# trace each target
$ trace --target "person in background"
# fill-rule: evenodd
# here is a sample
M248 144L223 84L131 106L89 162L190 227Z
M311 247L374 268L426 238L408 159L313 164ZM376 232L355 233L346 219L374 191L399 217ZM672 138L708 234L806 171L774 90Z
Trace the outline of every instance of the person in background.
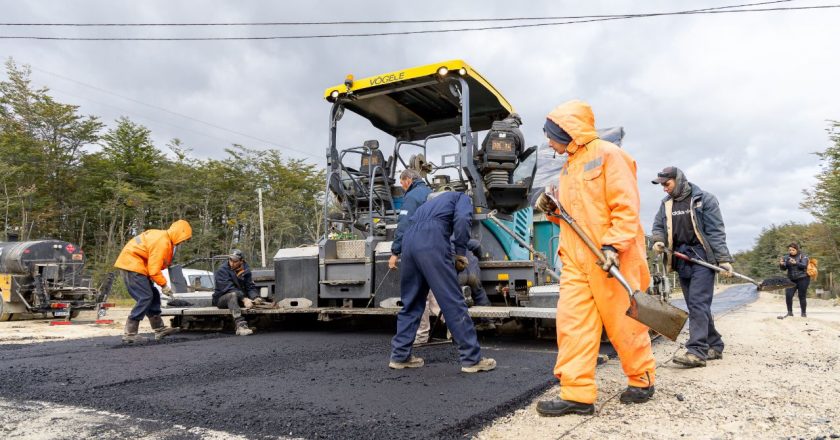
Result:
M127 242L113 266L122 271L122 277L129 294L136 302L126 322L122 342L130 344L138 341L138 327L144 316L148 318L151 326L155 333L155 340L160 340L176 332L176 328L166 327L161 316L161 293L155 288L155 284L161 286L163 295L171 295L172 290L161 270L168 268L174 258L178 245L191 238L192 232L190 224L185 220L177 220L166 230L148 229Z
M480 266L481 249L480 242L475 239L470 239L467 245L468 252L466 254L468 264L466 268L458 274L459 285L469 287L470 293L469 299L465 296L468 306L490 306L492 305L482 284ZM489 318L478 318L475 326L477 332L496 330L495 324Z
M793 299L795 292L798 296L801 313L801 317L806 317L807 296L807 292L810 282L810 278L807 273L807 268L809 260L808 256L803 254L798 243L794 242L788 246L788 255L781 257L779 261L779 268L783 271L787 271L787 276L796 285L785 290L785 295L787 310L787 315L779 316L779 320L788 317L793 316Z

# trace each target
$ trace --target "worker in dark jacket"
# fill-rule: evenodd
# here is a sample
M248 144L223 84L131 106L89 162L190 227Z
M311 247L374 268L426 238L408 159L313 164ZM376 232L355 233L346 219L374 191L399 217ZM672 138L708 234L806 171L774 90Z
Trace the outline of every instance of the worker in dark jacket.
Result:
M727 247L724 223L716 197L688 181L682 171L675 167L665 167L651 183L661 185L668 195L663 200L652 226L653 250L658 253L664 252L666 248L717 265L725 270L723 276L731 276L733 260ZM721 359L725 343L715 328L711 311L714 289L715 271L700 265L673 258L668 253L666 268L677 271L689 314L689 339L685 345L687 353L673 357L673 362L689 368L705 366L707 360Z
M258 297L258 291L252 280L251 271L240 250L235 249L228 255L228 260L220 265L215 272L214 276L215 288L212 297L213 304L221 309L230 309L235 325L236 335L241 336L249 335L254 332L248 328L246 320L242 317L241 308L249 309L253 307L254 302Z
M426 202L431 190L426 184L421 175L416 170L410 169L405 169L400 176L400 184L405 192L399 214L399 221L392 244L391 250L392 254L389 260L389 269L396 269L397 265L398 259L402 251L402 246L403 236L408 228L411 217L417 209Z
M463 372L472 373L495 369L495 360L482 357L475 329L469 314L458 283L457 273L465 269L468 263L466 256L470 233L473 207L468 196L457 192L444 192L422 205L411 218L411 224L403 235L400 288L403 306L397 317L397 332L392 341L390 368L398 369L423 367L424 359L412 355L412 346L430 288L434 291L449 330L458 349ZM455 248L455 256L451 251L452 242Z
M796 285L785 290L785 296L787 308L787 315L778 317L781 319L792 316L793 300L794 293L798 293L798 297L801 311L801 316L806 318L806 311L807 299L806 301L807 290L810 283L810 278L807 273L807 269L809 258L802 253L798 243L793 242L788 246L788 255L780 258L779 263L780 270L787 271L789 278Z

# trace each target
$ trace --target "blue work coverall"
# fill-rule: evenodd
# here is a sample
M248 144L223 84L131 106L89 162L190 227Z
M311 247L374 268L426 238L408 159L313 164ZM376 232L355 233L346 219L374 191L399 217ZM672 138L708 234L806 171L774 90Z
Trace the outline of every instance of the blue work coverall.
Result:
M402 251L402 246L403 236L409 225L411 217L417 209L425 203L429 195L432 191L422 179L414 179L405 194L399 215L398 227L397 227L391 249L393 255L400 255Z
M446 192L423 204L410 219L410 224L402 239L401 288L401 298L403 306L397 317L397 332L392 341L391 361L404 362L410 358L412 346L425 306L425 302L430 288L434 293L459 352L460 361L463 366L470 366L479 362L481 355L475 328L462 295L453 261L451 246L454 245L456 255L466 256L471 226L472 206L469 196L456 192Z

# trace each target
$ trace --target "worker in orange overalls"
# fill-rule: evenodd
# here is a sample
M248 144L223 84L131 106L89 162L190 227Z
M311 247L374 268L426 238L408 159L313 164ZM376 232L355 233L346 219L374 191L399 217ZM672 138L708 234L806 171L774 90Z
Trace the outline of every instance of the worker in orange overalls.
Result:
M556 317L558 353L554 374L560 381L560 397L538 402L537 411L544 416L559 416L569 414L593 414L597 391L594 378L602 331L604 327L621 361L623 370L628 378L628 387L620 396L621 403L644 403L654 395L655 365L648 328L624 314L630 305L627 291L606 272L615 264L633 288L644 291L650 283L643 231L639 218L640 204L635 161L629 154L612 143L599 139L591 106L577 99L561 105L549 113L544 129L552 149L561 154L568 153L568 160L561 171L556 198L607 257L603 265L571 228L561 227L559 255L563 263ZM543 193L537 201L537 207L545 212L556 212L557 206Z
M174 257L177 245L191 238L192 232L190 224L184 220L177 220L166 230L147 230L130 240L125 246L118 257L114 266L122 271L122 276L129 295L137 302L126 321L123 343L133 343L137 341L138 327L144 316L148 317L151 326L155 333L155 339L159 340L175 332L176 329L166 327L161 316L161 305L160 292L155 288L155 284L161 286L163 294L171 295L171 287L161 272L171 264Z

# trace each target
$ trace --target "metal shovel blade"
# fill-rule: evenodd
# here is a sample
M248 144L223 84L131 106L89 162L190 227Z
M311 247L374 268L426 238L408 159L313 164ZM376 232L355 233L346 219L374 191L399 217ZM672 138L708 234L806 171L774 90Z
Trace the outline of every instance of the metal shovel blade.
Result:
M688 318L688 313L680 309L667 302L663 301L659 296L646 294L636 290L630 299L630 306L625 314L647 326L652 330L660 334L673 341L677 339Z
M757 287L758 291L771 291L787 289L795 286L795 284L786 277L774 277L763 280Z

